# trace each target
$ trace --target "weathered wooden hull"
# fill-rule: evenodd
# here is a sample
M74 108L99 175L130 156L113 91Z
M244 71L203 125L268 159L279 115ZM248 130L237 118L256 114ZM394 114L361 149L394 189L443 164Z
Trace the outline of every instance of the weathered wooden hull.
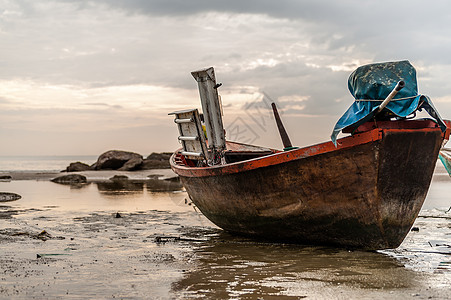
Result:
M178 165L171 159L172 168L179 176L193 202L209 220L225 230L233 233L270 240L307 244L324 244L367 249L397 248L408 233L424 202L432 177L443 137L439 128L403 129L376 129L339 140L338 147L325 143L306 148L276 153L268 156L221 166L202 168L192 168Z

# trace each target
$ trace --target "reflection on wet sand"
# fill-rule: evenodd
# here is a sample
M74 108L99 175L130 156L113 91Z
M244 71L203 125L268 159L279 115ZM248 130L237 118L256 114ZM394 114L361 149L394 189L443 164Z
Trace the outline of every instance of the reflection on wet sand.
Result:
M178 177L173 177L175 178L163 179L164 180L158 179L150 179L146 181L146 187L149 192L163 192L178 191L182 190L183 187Z
M182 191L183 187L178 176L174 175L171 170L156 170L145 172L122 172L118 173L113 171L85 171L70 176L81 176L86 178L87 183L83 183L72 181L58 182L54 182L55 184L69 186L71 190L83 189L89 187L92 183L96 186L98 191L101 195L108 196L138 195L147 192L154 193ZM24 180L34 179L32 174L25 173L15 174L14 172L14 176ZM58 177L60 174L50 174L49 177Z
M110 195L115 196L113 195L130 194L136 194L143 193L144 183L142 182L137 182L125 180L123 181L114 181L94 182L100 194L106 195Z
M57 184L69 186L71 190L79 190L87 188L92 183L73 183L67 184L55 183Z
M197 258L197 264L193 271L189 272L184 278L172 285L172 292L184 299L201 295L211 299L222 299L239 298L254 299L267 296L298 299L303 296L307 297L334 298L334 292L345 291L350 293L357 289L362 295L362 289L366 289L370 292L379 289L389 289L410 288L414 286L416 281L416 274L412 271L405 268L395 258L376 252L357 252L331 248L305 247L296 245L257 243L253 241L233 237L221 232L219 236L199 245L194 251Z
M113 195L136 194L143 193L145 189L149 192L165 192L178 191L182 190L182 186L177 177L176 180L172 179L171 180L149 179L144 181L128 180L101 181L95 183L99 192L104 195Z
M88 187L92 184L96 186L100 195L109 196L115 196L134 195L143 194L145 191L153 193L158 192L168 192L181 191L183 187L178 178L164 179L151 178L147 180L110 180L98 181L87 183L69 183L63 185L70 187L71 190L80 190ZM57 183L55 183L61 185L63 184Z
M20 212L18 210L12 209L12 206L0 205L0 219L8 219L12 218L12 216L16 215Z

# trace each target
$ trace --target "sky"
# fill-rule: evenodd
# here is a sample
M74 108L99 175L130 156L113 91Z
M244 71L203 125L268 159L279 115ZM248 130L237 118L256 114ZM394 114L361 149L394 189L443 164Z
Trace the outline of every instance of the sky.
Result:
M178 131L169 112L201 107L196 83L190 73L206 67L214 66L222 102L227 139L278 148L283 148L268 104L272 101L276 102L293 145L304 146L329 140L334 124L354 101L347 88L347 78L357 66L375 62L409 60L417 69L419 92L430 97L443 118L451 118L451 26L451 5L448 1L344 0L280 1L152 0L0 0L0 155L97 155L113 149L137 152L145 156L153 152L172 151L181 146L177 141Z

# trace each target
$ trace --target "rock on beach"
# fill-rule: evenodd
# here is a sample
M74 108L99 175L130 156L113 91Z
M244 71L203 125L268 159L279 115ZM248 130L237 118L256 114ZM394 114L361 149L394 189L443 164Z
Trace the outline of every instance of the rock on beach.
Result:
M137 153L119 150L109 150L99 156L96 162L92 166L81 162L73 162L66 168L65 172L77 172L93 170L107 170L130 171L142 170L161 169L170 169L169 159L173 153L168 152L156 153L151 153L147 158L143 158L143 156Z
M161 153L152 153L144 160L143 164L142 169L163 169L170 168L170 165L169 160L172 154L171 152L163 152Z
M12 180L12 176L8 175L1 175L0 177L0 181L8 181Z
M66 172L76 172L92 170L92 167L89 165L85 163L79 162L73 162L75 163L70 163L70 165L66 168Z
M125 181L129 180L129 177L125 175L114 175L113 177L109 178L111 181Z
M86 176L81 175L77 174L68 174L70 175L65 175L57 177L51 180L52 182L65 184L82 183L87 183L87 179Z
M143 162L143 157L139 154L132 152L116 150L110 150L100 155L96 163L92 167L96 170L113 170L130 171L137 168Z
M13 201L21 199L21 196L17 194L8 192L0 192L0 202L4 202Z

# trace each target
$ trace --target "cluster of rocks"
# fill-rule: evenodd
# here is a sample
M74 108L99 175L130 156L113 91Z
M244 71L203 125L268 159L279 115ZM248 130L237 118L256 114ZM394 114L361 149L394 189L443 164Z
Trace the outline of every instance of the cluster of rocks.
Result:
M144 179L130 179L129 176L116 174L107 181L98 181L96 182L98 190L104 193L127 190L128 191L142 191L144 187L144 182L148 190L154 192L159 192L180 191L183 187L178 176L166 178L162 175L155 174L149 175ZM79 174L66 174L50 180L56 183L74 186L80 186L89 183L86 176ZM0 203L2 199L2 193L0 193Z
M152 153L146 158L139 154L132 152L114 150L110 150L100 155L97 160L92 166L81 162L76 162L72 163L66 168L65 172L76 172L92 170L108 170L131 171L141 170L160 169L170 168L169 159L172 153L162 152L164 153Z

